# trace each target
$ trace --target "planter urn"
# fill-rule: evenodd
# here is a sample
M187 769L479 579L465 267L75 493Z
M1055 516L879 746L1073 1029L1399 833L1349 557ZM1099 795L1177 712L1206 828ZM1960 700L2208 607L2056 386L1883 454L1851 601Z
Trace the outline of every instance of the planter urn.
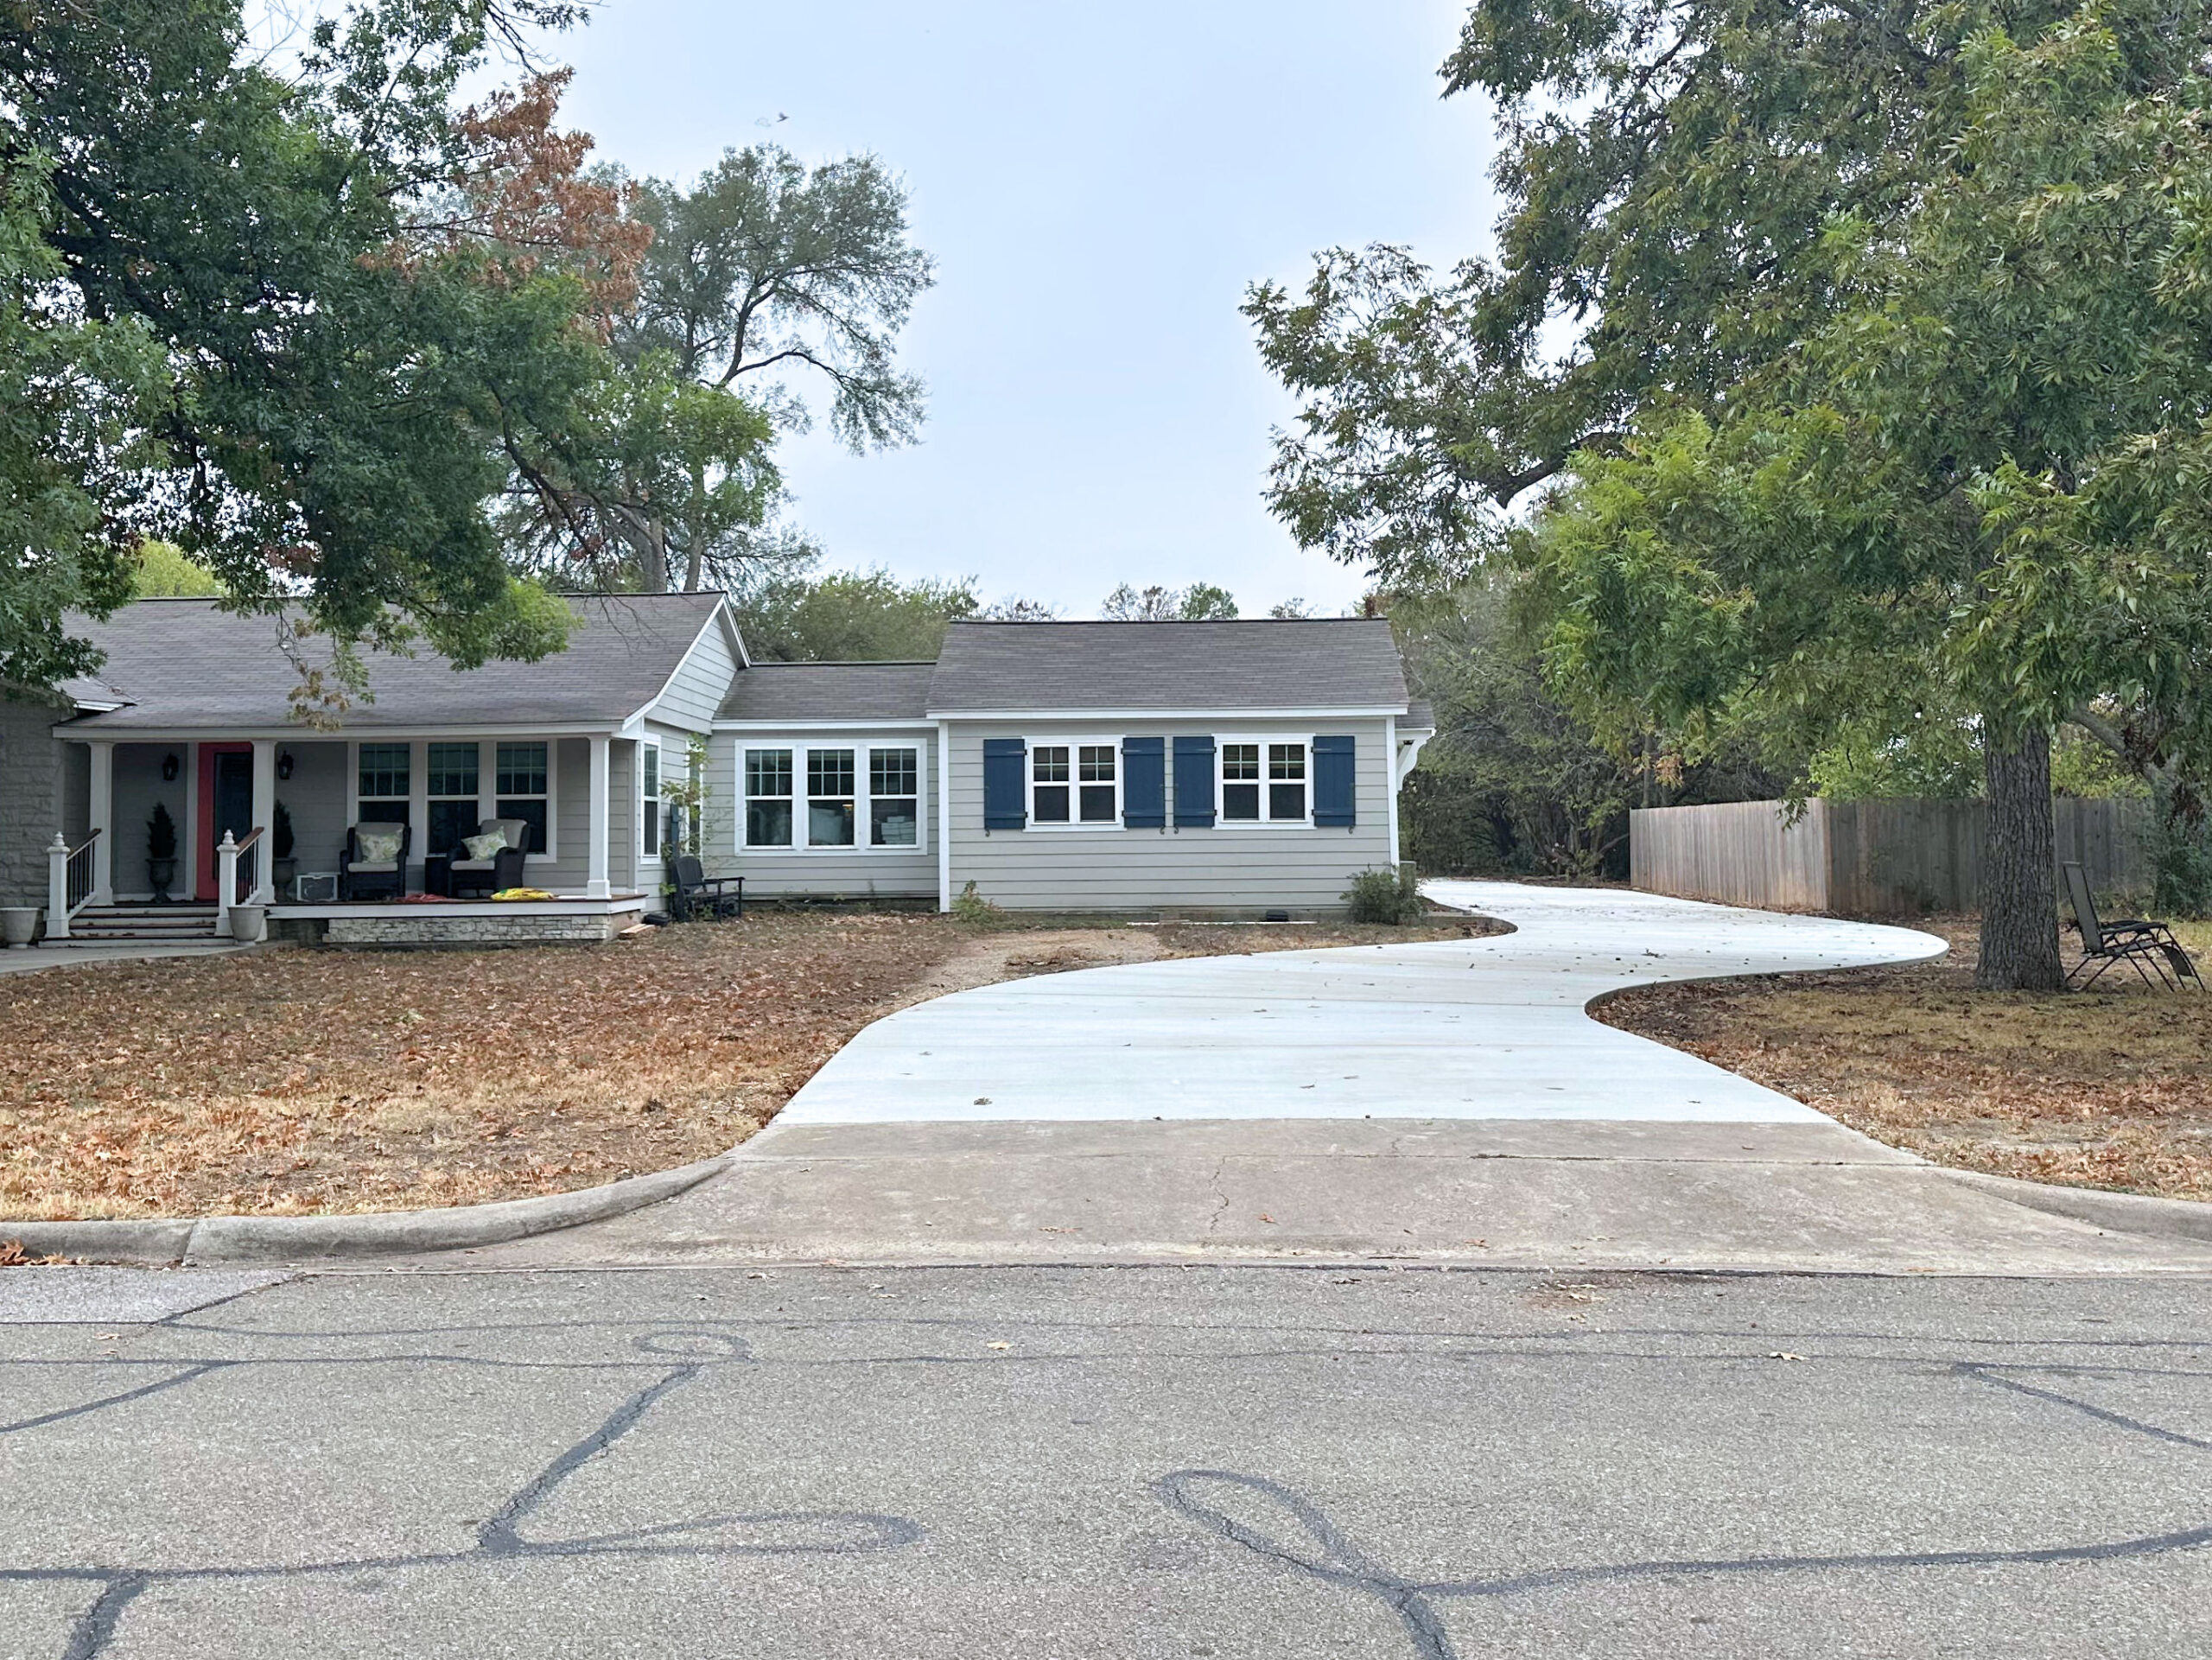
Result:
M149 858L147 862L149 886L156 904L171 903L170 889L175 881L177 860L171 858Z
M0 940L8 949L28 949L33 942L41 913L36 906L0 906Z
M242 944L257 943L264 937L266 918L266 907L259 905L241 905L232 906L227 913L233 940Z

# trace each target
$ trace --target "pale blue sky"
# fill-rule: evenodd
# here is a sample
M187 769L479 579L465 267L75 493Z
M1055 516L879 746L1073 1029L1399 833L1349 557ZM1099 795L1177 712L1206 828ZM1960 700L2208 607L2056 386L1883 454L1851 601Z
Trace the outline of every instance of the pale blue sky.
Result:
M1262 367L1238 302L1253 279L1303 280L1311 251L1336 243L1404 242L1436 264L1490 245L1489 124L1478 99L1439 99L1436 73L1465 13L1460 0L1128 0L1112 6L859 0L754 7L708 0L606 0L590 27L552 44L577 70L565 113L632 171L688 178L727 148L772 138L810 162L872 149L907 179L915 236L940 266L905 336L904 359L931 386L930 418L919 445L853 458L820 433L784 446L797 519L824 541L834 565L886 564L904 576L976 575L988 596L1019 591L1085 617L1115 583L1218 582L1253 615L1293 595L1336 611L1361 592L1359 576L1299 550L1262 504L1270 429L1294 407Z

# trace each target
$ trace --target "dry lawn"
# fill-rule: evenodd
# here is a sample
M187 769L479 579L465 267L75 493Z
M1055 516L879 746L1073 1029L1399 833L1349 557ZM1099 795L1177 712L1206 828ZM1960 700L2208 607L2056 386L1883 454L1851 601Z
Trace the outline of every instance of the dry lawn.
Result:
M2212 996L2149 991L2115 969L2091 992L2053 995L1974 992L1975 922L1968 917L1916 923L1951 940L1951 956L1934 964L1904 968L1763 978L1643 989L1600 1004L1596 1018L1669 1044L1789 1093L1873 1136L1946 1165L2036 1180L2212 1200ZM2179 930L2201 964L2212 943L2212 927Z
M656 930L603 948L405 952L283 950L218 958L94 966L0 977L0 1217L44 1218L379 1211L459 1204L565 1191L724 1152L753 1134L861 1026L903 1004L969 985L1106 963L1458 935L1470 930L1461 919L1424 927L1003 925L978 930L936 915L766 913L734 923Z

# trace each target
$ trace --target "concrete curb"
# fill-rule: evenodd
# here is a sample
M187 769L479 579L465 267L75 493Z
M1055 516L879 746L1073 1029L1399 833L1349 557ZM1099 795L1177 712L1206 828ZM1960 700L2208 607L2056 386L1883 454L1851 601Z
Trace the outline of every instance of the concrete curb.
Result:
M1972 1186L2026 1208L2072 1219L2107 1230L2158 1237L2212 1242L2212 1203L2147 1196L2054 1185L1931 1166L1949 1180Z
M32 1255L58 1254L92 1262L189 1264L279 1262L448 1250L499 1243L618 1216L677 1195L728 1168L734 1154L728 1153L669 1170L556 1195L404 1212L296 1217L226 1216L154 1220L0 1221L0 1242L18 1241Z

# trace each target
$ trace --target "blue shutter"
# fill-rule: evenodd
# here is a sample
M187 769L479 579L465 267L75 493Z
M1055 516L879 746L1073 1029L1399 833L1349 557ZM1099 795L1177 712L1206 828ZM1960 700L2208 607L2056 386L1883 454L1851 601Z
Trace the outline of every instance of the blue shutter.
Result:
M987 739L983 741L984 822L985 830L1024 829L1026 823L1024 792L1025 741L1019 739Z
M1314 824L1323 827L1352 827L1356 823L1355 801L1355 740L1351 735L1315 736L1313 745L1314 779Z
M1124 825L1129 828L1164 828L1166 824L1165 740L1158 736L1126 738L1122 743Z
M1174 773L1174 824L1179 827L1211 827L1215 822L1215 742L1212 737L1177 735L1173 741Z

